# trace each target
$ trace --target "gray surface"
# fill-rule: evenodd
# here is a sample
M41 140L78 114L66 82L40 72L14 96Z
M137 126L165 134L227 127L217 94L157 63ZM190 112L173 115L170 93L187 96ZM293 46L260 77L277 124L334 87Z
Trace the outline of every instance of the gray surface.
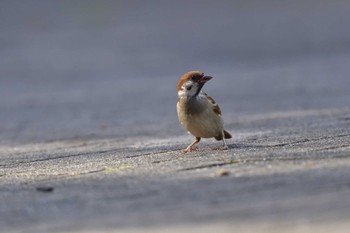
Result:
M350 4L346 1L248 1L190 1L179 3L151 2L75 1L16 1L0 1L0 230L6 232L94 232L109 231L172 232L185 231L230 232L235 229L241 232L345 232L349 229L350 203L350 107L350 29ZM185 72L193 69L203 71L215 77L204 88L217 101L222 109L227 130L233 134L229 151L222 151L214 140L204 140L199 151L185 155L178 152L193 140L183 130L176 119L176 80ZM54 188L52 192L39 191L50 187Z

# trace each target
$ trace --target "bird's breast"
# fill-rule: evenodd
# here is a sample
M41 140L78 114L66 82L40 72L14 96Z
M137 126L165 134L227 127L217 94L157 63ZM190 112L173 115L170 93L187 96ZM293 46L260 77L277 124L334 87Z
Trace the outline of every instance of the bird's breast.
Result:
M183 100L179 99L177 106L177 111L179 120L183 127L189 131L192 134L197 137L201 137L206 138L214 137L221 134L223 129L223 125L222 121L221 116L217 114L213 111L212 107L208 101L202 100L191 101L187 100Z

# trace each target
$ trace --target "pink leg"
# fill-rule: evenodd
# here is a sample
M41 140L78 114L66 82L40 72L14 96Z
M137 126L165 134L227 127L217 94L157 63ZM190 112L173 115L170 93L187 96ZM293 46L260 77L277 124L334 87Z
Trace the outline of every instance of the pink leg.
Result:
M181 150L182 153L185 153L193 151L197 149L197 145L200 141L201 138L200 137L196 137L194 142L189 145L186 149Z

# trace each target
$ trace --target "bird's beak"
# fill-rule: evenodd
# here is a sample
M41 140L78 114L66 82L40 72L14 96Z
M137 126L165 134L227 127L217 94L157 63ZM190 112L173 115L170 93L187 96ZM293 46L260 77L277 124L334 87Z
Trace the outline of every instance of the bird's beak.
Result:
M203 84L210 80L211 79L213 78L210 76L204 76L200 78L199 78L197 82L201 84Z

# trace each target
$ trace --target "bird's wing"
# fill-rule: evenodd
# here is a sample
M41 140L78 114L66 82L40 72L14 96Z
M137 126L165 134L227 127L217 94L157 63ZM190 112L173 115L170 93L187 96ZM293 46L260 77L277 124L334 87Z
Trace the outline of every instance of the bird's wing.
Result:
M213 106L213 110L216 114L221 115L221 110L218 105L213 98L208 95L205 93L203 93L207 98L212 105Z

